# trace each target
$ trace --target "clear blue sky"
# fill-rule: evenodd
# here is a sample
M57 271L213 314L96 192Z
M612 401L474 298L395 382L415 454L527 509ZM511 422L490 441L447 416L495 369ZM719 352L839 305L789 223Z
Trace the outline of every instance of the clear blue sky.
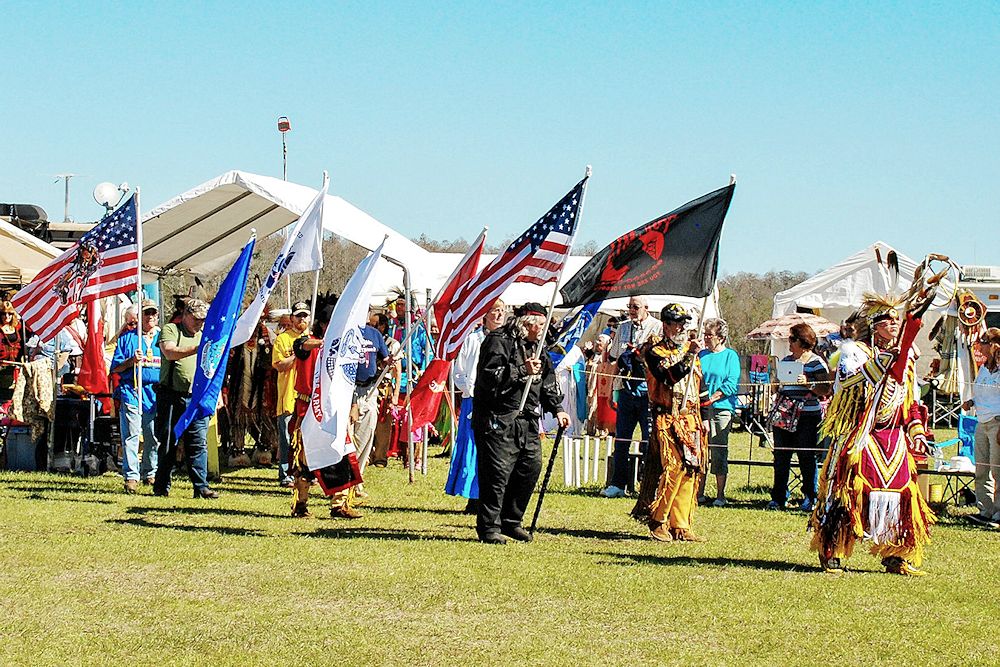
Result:
M62 187L52 176L75 171L70 216L89 221L101 214L90 193L103 180L141 185L146 209L232 168L281 176L281 148L275 122L279 114L290 117L289 179L318 188L323 168L331 172L331 190L408 236L473 239L484 224L495 241L521 232L580 179L587 163L594 167L579 238L604 243L661 213L725 184L732 172L740 179L723 237L722 272L820 269L880 238L913 257L940 250L962 262L1000 264L1000 162L1000 4L993 2L806 3L802 2L626 3L305 3L33 3L0 1L4 27L0 51L2 158L0 162L0 202L40 203L56 221L63 217Z

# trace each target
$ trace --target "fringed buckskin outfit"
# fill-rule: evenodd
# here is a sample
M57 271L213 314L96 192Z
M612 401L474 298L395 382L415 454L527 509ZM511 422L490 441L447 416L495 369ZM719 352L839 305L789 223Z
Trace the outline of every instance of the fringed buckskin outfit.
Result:
M814 532L811 547L818 552L823 569L838 570L841 559L851 556L857 539L871 542L871 553L881 559L887 571L900 574L918 574L924 546L930 542L929 529L935 518L918 490L916 467L911 449L915 443L925 442L924 429L914 392L915 374L912 340L920 326L920 320L906 316L899 354L859 343L857 347L867 355L867 361L857 369L838 368L840 388L833 398L819 433L832 441L820 478L817 506L810 520L810 527Z
M704 474L707 457L707 444L702 435L702 423L697 399L701 375L700 365L689 343L679 346L671 339L647 341L642 350L645 359L651 420L650 443L640 488L640 495L632 515L638 519L648 518L651 530L667 523L671 538L683 540L694 537L689 531L692 514L697 502L696 493L700 476ZM693 373L691 398L684 404L684 395L690 373Z

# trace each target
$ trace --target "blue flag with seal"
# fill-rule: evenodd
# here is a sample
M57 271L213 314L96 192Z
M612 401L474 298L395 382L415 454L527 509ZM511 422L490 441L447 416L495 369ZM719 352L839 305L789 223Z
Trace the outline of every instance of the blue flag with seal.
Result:
M178 440L193 420L210 416L215 413L225 375L232 336L239 315L239 311L246 289L252 255L256 240L254 235L249 241L220 287L208 310L199 348L196 370L191 389L191 397L186 409L174 428L174 435Z
M559 326L556 342L549 349L549 354L555 367L559 364L568 352L580 339L592 322L603 301L597 301L585 305L577 311L567 314Z

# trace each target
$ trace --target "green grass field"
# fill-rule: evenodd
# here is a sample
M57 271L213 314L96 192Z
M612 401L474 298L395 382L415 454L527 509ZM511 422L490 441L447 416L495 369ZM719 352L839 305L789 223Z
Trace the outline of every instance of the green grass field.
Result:
M0 473L0 631L0 665L132 664L559 665L815 665L820 664L995 665L997 560L1000 532L970 528L954 509L937 525L925 564L929 576L917 579L886 575L868 553L857 553L842 576L819 573L801 512L764 512L770 470L733 469L729 508L699 508L694 527L707 544L658 544L626 516L633 501L599 499L596 487L570 491L560 486L561 464L557 463L535 543L489 546L476 543L473 518L460 513L465 501L441 493L448 462L432 458L429 475L410 486L400 465L370 471L366 488L372 494L363 519L349 522L327 518L322 499L313 498L314 519L287 519L289 495L274 484L274 470L246 469L223 475L218 502L191 500L189 483L177 483L172 498L122 495L119 477L79 478L41 474ZM746 435L736 435L733 457L746 457Z

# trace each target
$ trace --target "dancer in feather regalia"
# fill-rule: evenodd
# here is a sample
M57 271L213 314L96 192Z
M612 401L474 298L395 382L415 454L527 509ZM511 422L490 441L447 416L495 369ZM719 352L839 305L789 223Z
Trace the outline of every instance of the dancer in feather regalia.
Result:
M861 353L855 364L841 362L837 370L839 386L820 428L821 437L829 437L831 444L821 473L817 505L811 517L812 549L818 551L821 565L828 572L842 571L842 560L850 556L858 539L870 542L872 554L880 558L887 572L904 575L921 575L922 550L930 542L929 529L935 518L918 489L914 454L927 453L927 442L915 391L915 351L912 342L921 325L920 316L931 303L935 286L944 272L923 283L920 268L905 303L907 311L900 330L899 300L866 293L861 311L870 327L870 343L855 343Z

